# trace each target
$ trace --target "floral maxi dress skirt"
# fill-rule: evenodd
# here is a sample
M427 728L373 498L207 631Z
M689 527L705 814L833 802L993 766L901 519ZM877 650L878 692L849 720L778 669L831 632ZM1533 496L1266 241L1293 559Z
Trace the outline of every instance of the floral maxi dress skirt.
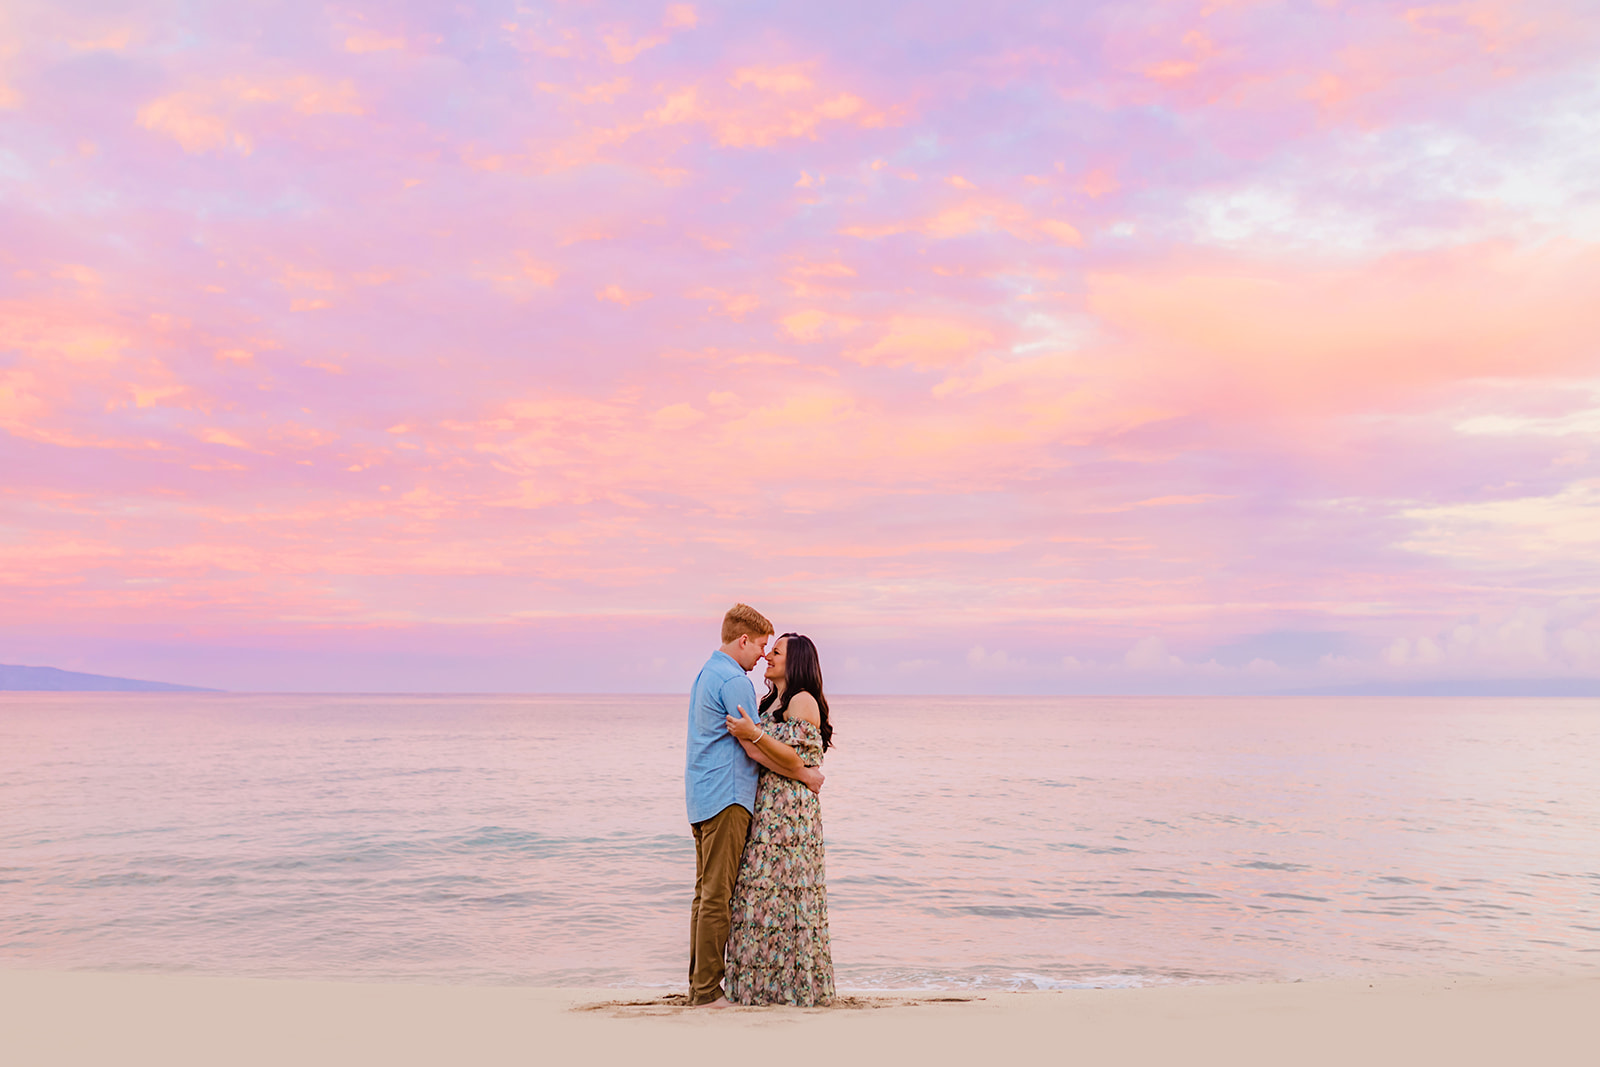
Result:
M731 899L731 929L726 955L726 995L731 1002L742 1004L780 1004L808 1006L830 1003L835 993L828 926L823 841L819 798L799 782L762 769L760 776L754 815ZM820 765L822 750L819 729L802 720L773 722L765 727L770 736L793 747L807 766Z

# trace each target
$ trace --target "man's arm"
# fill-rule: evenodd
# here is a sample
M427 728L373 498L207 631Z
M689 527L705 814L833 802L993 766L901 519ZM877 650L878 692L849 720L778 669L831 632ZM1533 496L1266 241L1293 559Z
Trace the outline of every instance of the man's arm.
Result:
M749 757L769 770L800 782L818 794L826 777L818 768L806 766L794 749L770 736L753 720L743 706L738 705L739 716L728 716L728 730L740 743Z
M773 760L751 741L761 733L760 726L746 708L758 708L754 687L748 677L734 677L726 683L721 693L723 708L733 707L737 710L726 714L727 729L742 746L747 756L765 768L790 778L797 778L796 767L804 767L792 750L775 742L764 747L774 750L784 748L792 760Z

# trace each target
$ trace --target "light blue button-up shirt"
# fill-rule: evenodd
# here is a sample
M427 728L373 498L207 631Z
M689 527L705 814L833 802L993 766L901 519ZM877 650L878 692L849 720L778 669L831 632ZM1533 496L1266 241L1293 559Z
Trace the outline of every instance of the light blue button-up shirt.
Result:
M759 768L727 730L725 716L738 714L737 707L742 705L753 719L760 721L755 690L747 673L726 652L715 651L697 676L693 687L689 712L685 781L688 816L691 825L712 818L731 804L739 804L753 813Z

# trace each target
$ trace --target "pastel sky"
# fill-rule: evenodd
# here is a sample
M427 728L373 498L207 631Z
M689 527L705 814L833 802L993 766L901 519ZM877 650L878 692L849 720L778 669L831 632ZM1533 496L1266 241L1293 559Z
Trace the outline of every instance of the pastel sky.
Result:
M1425 678L1600 677L1600 9L1589 0L1017 2L205 3L6 0L0 21L0 660L243 689L684 690L736 598L819 640L830 685L844 692L1258 691Z

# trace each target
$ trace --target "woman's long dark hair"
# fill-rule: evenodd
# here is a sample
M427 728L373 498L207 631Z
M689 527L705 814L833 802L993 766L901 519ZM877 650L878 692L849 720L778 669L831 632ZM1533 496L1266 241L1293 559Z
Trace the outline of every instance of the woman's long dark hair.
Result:
M820 715L820 731L824 753L831 747L832 730L827 700L824 695L819 659L815 645L807 636L787 632L778 638L787 641L785 649L786 675L784 691L780 702L775 684L769 681L768 688L759 705L760 712L765 715L770 707L777 701L776 719L781 720L785 718L788 705L795 694L802 692L810 693L818 703Z

